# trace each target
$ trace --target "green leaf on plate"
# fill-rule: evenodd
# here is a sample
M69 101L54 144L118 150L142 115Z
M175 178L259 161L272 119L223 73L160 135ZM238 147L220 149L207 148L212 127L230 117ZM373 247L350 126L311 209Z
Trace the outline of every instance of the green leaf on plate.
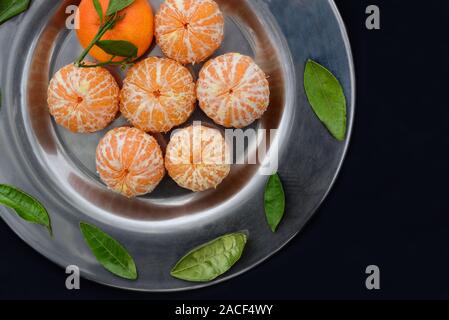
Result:
M29 6L30 2L30 0L1 0L0 3L0 24L1 24L15 16L27 10Z
M284 215L285 211L285 195L282 183L280 178L278 174L273 174L269 179L265 189L264 200L265 213L268 224L273 232L276 232L277 228L281 221Z
M124 247L117 241L97 227L83 222L80 222L80 229L85 241L100 264L106 269L112 273L120 277L131 280L137 280L137 271L135 263L133 259Z
M99 0L93 0L93 3L96 11L100 19L100 23L102 24L103 22L103 10L101 4Z
M220 237L197 248L191 251L182 258L171 271L171 275L176 278L183 280L195 282L206 282L211 281L228 271L241 257L247 241L247 236L241 232L237 232Z
M333 74L326 68L314 61L308 60L305 68L304 81L305 90L310 104L318 117L337 140L344 141L346 136L347 126L347 112L346 99L341 84Z
M44 206L37 200L23 191L15 187L8 185L0 184L0 204L8 207L12 209L24 220L28 222L41 225L47 228L51 235L52 234L51 221L48 213Z
M132 58L137 57L138 52L138 48L133 44L131 42L119 40L100 40L95 44L107 53L113 56Z
M135 0L111 0L108 7L106 14L107 16L112 15L122 10L131 5L134 1Z

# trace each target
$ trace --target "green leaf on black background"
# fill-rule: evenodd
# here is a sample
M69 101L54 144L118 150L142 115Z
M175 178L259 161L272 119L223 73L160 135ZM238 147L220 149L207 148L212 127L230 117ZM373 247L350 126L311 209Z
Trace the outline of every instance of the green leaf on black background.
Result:
M138 49L135 45L130 42L126 41L118 40L100 40L95 44L107 53L113 56L132 58L137 57Z
M83 222L80 222L80 229L85 241L100 264L106 269L112 273L120 277L131 280L137 280L137 269L134 260L124 247L117 241L97 227Z
M111 0L108 7L106 14L107 16L112 15L122 10L131 5L134 1L135 0Z
M346 136L347 126L347 112L346 99L341 84L333 74L327 69L321 65L311 60L308 60L306 65L304 77L304 85L308 99L314 111L318 117L337 140L344 141Z
M247 241L247 237L243 232L238 232L220 237L197 248L191 251L181 259L171 271L171 275L176 278L183 280L195 282L206 282L211 281L228 271L241 257Z
M285 195L282 183L278 174L273 174L269 179L265 189L264 200L264 204L266 217L268 224L273 232L276 232L277 228L281 221L284 215L285 209Z
M1 24L15 16L23 12L28 9L30 2L30 0L1 0L0 3L0 24Z
M49 215L47 211L43 205L37 200L23 191L15 187L7 185L0 184L0 204L8 207L12 209L23 219L28 222L41 225L45 227L49 230L50 234L52 233L51 223Z

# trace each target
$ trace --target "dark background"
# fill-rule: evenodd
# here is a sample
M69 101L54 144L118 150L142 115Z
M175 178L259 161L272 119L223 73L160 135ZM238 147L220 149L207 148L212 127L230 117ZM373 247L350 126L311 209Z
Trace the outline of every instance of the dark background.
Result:
M237 278L216 286L191 292L168 294L143 294L111 289L83 279L79 291L66 291L64 271L34 251L17 237L4 223L0 221L0 298L68 299L334 299L449 298L449 106L448 102L449 82L449 0L415 1L391 0L337 0L337 4L347 25L353 49L357 76L357 103L355 125L351 146L340 176L332 192L305 230L283 250L261 266ZM365 27L365 8L372 3L381 8L381 31L368 31ZM368 291L365 287L365 268L373 263L381 268L381 291Z

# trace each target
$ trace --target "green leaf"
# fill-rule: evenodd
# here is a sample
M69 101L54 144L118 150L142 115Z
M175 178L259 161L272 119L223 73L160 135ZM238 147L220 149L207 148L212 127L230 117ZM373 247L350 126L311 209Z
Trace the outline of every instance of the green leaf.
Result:
M0 204L8 207L12 209L24 220L28 222L41 225L47 228L51 235L52 234L51 221L48 212L40 202L34 198L23 191L15 187L7 185L0 184Z
M133 259L124 247L117 241L97 227L83 222L80 222L80 229L85 241L100 264L106 269L112 273L120 277L131 280L137 280L137 271L135 263Z
M103 22L103 10L101 4L99 0L93 0L93 3L96 11L100 19L100 23L102 24Z
M0 3L0 24L1 24L13 17L27 10L29 6L30 2L30 0L1 0Z
M285 195L282 183L278 174L275 174L270 177L266 186L264 197L264 202L266 218L269 225L272 231L276 232L277 228L281 221L284 215L285 209Z
M126 41L118 40L100 40L95 44L107 53L113 56L125 57L132 58L137 57L138 49L135 45L130 42Z
M181 259L171 271L171 275L176 278L183 280L195 282L206 282L211 281L228 271L241 257L247 241L247 236L241 232L225 235L201 246L191 251Z
M134 3L134 0L111 0L108 7L106 14L107 16L112 15L124 9Z
M344 141L346 136L347 126L347 112L346 99L341 84L333 74L329 70L317 63L311 60L308 60L306 65L304 77L304 85L309 102L318 117L337 140Z

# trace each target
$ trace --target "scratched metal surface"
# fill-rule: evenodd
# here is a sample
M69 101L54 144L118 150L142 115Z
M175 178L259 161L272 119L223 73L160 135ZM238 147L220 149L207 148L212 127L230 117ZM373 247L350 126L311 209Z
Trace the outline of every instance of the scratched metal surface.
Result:
M287 197L287 215L277 234L272 234L265 222L263 207L263 190L267 177L261 174L261 167L253 165L235 166L230 177L217 190L195 195L177 188L167 177L155 193L131 201L108 191L99 179L95 170L94 150L99 140L106 131L90 135L74 135L57 126L49 116L46 104L46 91L49 79L54 72L77 57L81 51L74 32L65 28L66 7L79 1L35 0L26 13L0 26L0 86L2 90L2 107L0 111L0 181L18 186L40 199L51 213L55 238L50 238L43 228L23 222L7 209L0 208L1 217L23 240L43 255L63 267L73 264L79 266L84 277L108 285L131 290L154 291L171 291L192 289L219 283L249 270L279 250L302 229L327 195L341 167L348 145L353 122L355 95L355 82L351 52L345 29L334 3L330 0L218 0L226 16L226 34L223 46L216 54L235 51L253 56L269 76L272 94L270 110L253 128L278 129L270 148L279 148L279 171L284 181ZM243 257L231 271L209 284L195 284L173 279L169 274L170 269L186 251L215 237L238 230L249 230L249 242ZM306 101L302 78L305 60L310 57L329 67L342 82L348 100L349 134L345 143L336 142L317 120ZM96 224L122 242L135 258L139 272L139 280L132 282L115 277L99 266L87 248L78 230L79 221L88 221ZM200 120L212 123L198 110L190 121ZM157 10L161 0L151 0L153 9ZM155 45L148 55L161 55ZM121 126L125 121L120 117L112 126ZM167 142L168 136L159 136L161 143Z

